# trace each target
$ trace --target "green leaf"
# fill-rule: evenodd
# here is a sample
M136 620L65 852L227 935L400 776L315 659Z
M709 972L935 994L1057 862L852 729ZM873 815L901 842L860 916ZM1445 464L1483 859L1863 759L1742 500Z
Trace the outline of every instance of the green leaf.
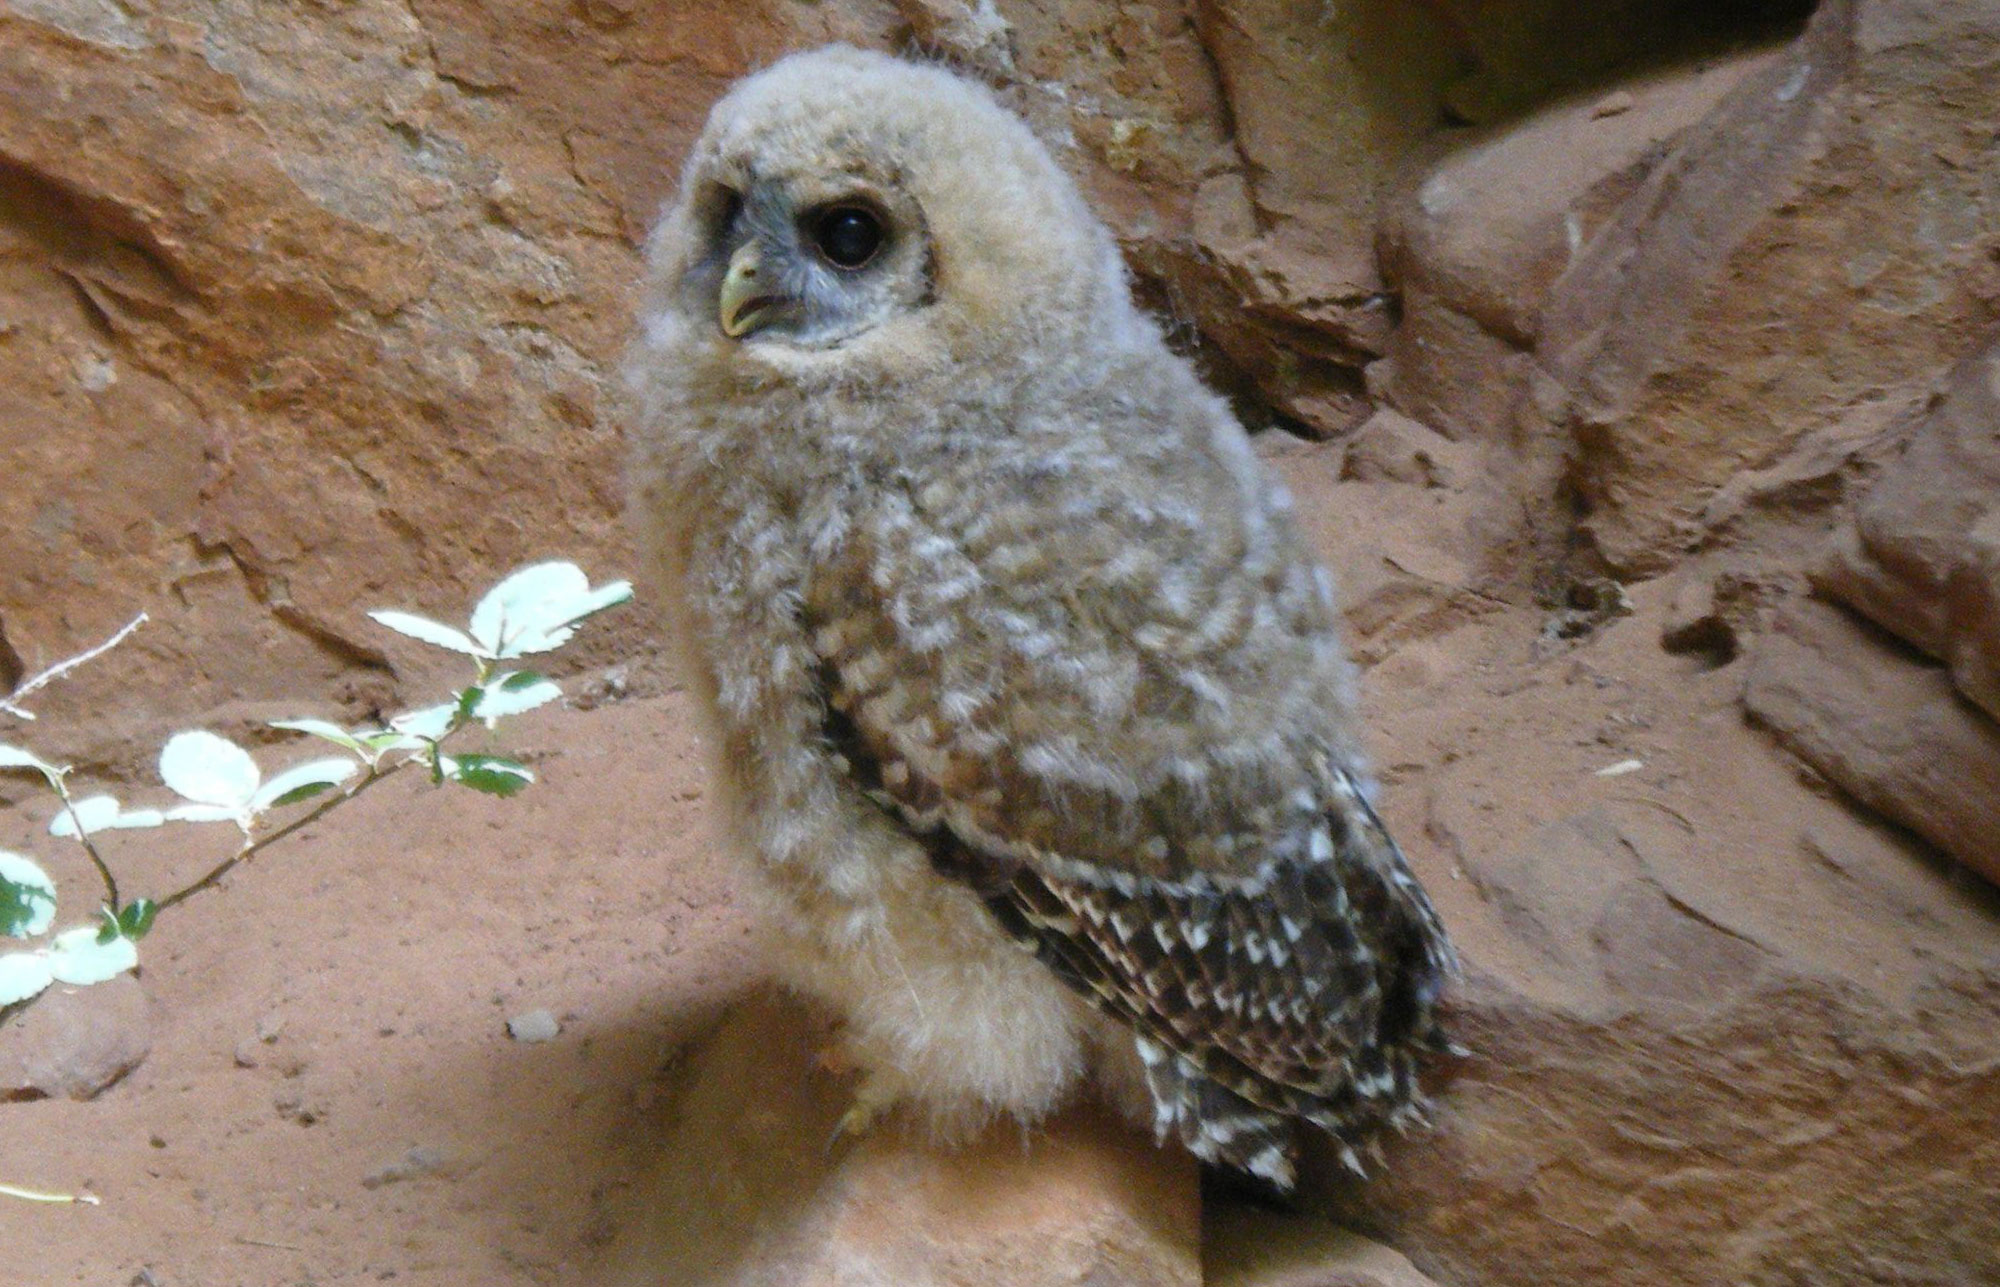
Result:
M456 700L453 718L455 722L460 723L470 720L485 694L485 690L480 685L470 685L455 695Z
M534 781L534 774L521 763L501 757L486 755L464 755L448 758L447 776L475 790L502 797L512 797Z
M160 908L154 900L143 898L135 898L121 908L117 920L118 931L126 937L135 941L142 939L151 929Z
M352 759L328 758L297 765L278 774L258 789L248 806L253 813L295 803L321 793L345 781L355 773L359 766Z
M415 749L421 745L421 739L406 732L389 729L359 735L364 745L377 756L389 750L406 749Z
M559 699L563 695L560 687L551 681L537 677L529 683L517 683L520 674L510 673L501 682L489 686L469 716L486 721L489 728L500 718L519 714Z
M531 670L508 672L498 683L498 687L504 691L513 692L523 690L545 681L547 677Z
M24 856L0 850L0 933L14 938L29 938L45 932L53 921L56 907L56 891L53 882L37 864Z

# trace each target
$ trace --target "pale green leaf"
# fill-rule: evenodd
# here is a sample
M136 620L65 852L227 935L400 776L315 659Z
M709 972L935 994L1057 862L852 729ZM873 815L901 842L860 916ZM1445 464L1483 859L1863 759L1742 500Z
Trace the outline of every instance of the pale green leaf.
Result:
M0 954L0 1006L11 1005L35 996L47 988L55 980L48 957L42 951Z
M442 648L475 657L490 658L492 653L455 628L412 614L390 610L369 611L369 616L380 624L405 635Z
M164 823L164 816L155 809L124 811L115 798L108 795L99 795L75 801L54 816L49 826L50 835L75 838L79 820L86 835L109 829L124 829L158 827Z
M617 582L566 599L539 605L536 619L510 632L510 642L497 654L504 659L550 651L565 644L574 636L578 624L585 618L632 597L629 582Z
M272 721L272 727L305 733L339 745L355 754L371 766L378 764L382 755L391 750L412 749L423 744L418 740L398 731L377 729L349 731L327 721L314 719Z
M457 714L457 703L448 703L398 715L390 720L391 728L399 734L428 741L435 741L442 738L450 731Z
M340 745L357 754L367 756L367 748L361 739L329 721L309 718L271 721L268 726L284 730L301 732Z
M621 580L605 584L553 609L554 624L572 625L600 612L628 601L634 596L630 581Z
M0 743L0 769L30 769L41 773L53 786L59 784L64 770L45 761L27 750Z
M71 801L67 808L57 813L49 826L51 836L76 837L80 825L83 833L89 834L103 829L115 821L120 811L119 803L113 796L99 795Z
M476 606L471 619L472 636L493 656L517 656L515 642L524 635L539 633L548 623L549 608L588 593L588 577L574 564L562 560L528 566L509 575L491 589Z
M165 821L202 823L211 822L234 822L242 825L247 822L247 809L237 809L221 806L198 804L189 804L171 808L164 812Z
M99 928L93 925L74 928L57 935L52 941L47 953L50 972L55 981L75 986L82 986L105 981L135 967L138 961L136 946L131 939L117 935L104 942L99 942Z
M252 757L239 746L213 733L198 730L176 734L161 751L159 770L166 785L184 798L199 804L218 806L241 812L256 793L262 776Z

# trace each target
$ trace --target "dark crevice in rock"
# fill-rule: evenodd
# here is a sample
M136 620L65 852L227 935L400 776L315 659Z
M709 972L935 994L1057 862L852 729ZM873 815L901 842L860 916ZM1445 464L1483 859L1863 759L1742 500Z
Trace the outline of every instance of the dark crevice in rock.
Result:
M1425 7L1442 19L1466 73L1445 88L1444 108L1452 125L1492 126L1516 120L1562 98L1614 89L1621 82L1646 73L1776 43L1797 36L1816 8L1819 0L1686 0L1663 4L1618 0L1607 3L1564 3L1560 0L1520 0L1492 6L1473 6L1448 0L1429 0Z
M178 267L138 218L113 202L74 191L61 180L16 159L0 156L0 221L36 246L82 289L85 281L132 306L154 313L200 298ZM91 297L90 307L103 308L102 299Z

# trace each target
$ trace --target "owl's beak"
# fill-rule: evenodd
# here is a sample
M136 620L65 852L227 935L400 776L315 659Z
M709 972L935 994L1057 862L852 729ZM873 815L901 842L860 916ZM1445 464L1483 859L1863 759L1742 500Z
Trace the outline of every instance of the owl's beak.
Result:
M758 247L754 241L743 244L732 256L719 292L718 309L720 324L724 333L733 338L741 338L781 318L790 302L784 295L776 291L764 280Z

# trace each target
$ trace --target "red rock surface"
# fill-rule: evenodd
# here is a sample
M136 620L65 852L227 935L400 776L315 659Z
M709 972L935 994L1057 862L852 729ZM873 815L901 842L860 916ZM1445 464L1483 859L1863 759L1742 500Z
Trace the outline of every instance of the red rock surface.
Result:
M308 710L355 719L429 698L440 663L366 623L361 608L396 605L451 619L504 570L534 557L573 556L601 578L626 569L613 370L629 328L639 240L711 98L744 69L828 38L921 49L983 71L1052 140L1122 237L1141 287L1257 423L1290 426L1262 440L1341 577L1390 819L1460 942L1470 972L1456 1005L1473 1058L1440 1074L1438 1131L1405 1142L1366 1187L1320 1160L1296 1217L1199 1210L1190 1168L1085 1107L1037 1136L937 1155L894 1129L834 1158L822 1147L843 1083L813 1062L813 1018L765 996L729 867L710 842L696 744L649 617L627 611L559 664L599 708L536 716L520 735L544 781L515 802L385 787L165 917L146 946L152 1053L96 1098L0 1103L0 1182L101 1193L101 1208L0 1205L0 1245L35 1249L35 1281L512 1283L901 1281L1548 1284L2000 1281L2000 897L1974 870L1992 871L2000 490L1992 474L1992 325L2000 315L2000 45L1984 0L1853 0L1725 6L1509 0L1288 4L1257 0L762 0L729 8L532 0L272 7L235 0L15 0L0 21L0 671L10 682L152 613L134 640L37 697L35 725L0 716L0 740L29 743L146 804L160 736L196 722L234 733ZM43 836L47 806L13 775L0 784L0 844L44 857L73 909L94 897L87 867ZM135 888L162 889L213 861L214 838L187 829L112 842ZM46 1054L52 1003L0 1025L0 1068ZM541 1009L560 1021L552 1041L511 1041L505 1021Z
M1948 663L1959 690L1989 715L2000 719L2000 538L2000 344L1961 363L1940 385L1923 420L1910 429L1901 453L1838 536L1817 578L1820 586L1914 646Z

